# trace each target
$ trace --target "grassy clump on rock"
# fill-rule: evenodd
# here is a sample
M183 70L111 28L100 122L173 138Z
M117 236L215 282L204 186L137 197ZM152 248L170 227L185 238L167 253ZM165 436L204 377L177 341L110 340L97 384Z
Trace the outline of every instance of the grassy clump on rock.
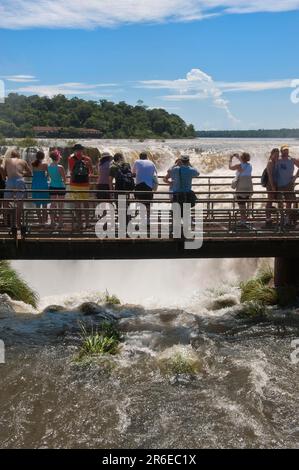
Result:
M118 297L114 295L110 295L108 291L106 291L103 299L106 304L111 305L120 305L121 303Z
M32 307L37 308L38 296L19 275L11 266L9 262L1 260L0 263L0 294L6 294L13 300L17 301L21 301L32 306Z
M276 289L270 286L270 284L273 278L273 272L270 267L266 267L259 272L256 277L240 284L241 294L241 303L252 302L258 303L262 305L269 306L278 304L278 295Z
M162 352L158 357L158 361L159 367L162 373L166 375L195 375L202 371L202 364L200 360L195 351L194 352L190 346L179 346L177 345Z
M257 319L261 319L266 318L267 314L267 307L259 302L254 301L250 301L243 304L241 309L238 311L237 316L240 318Z
M119 344L121 340L121 335L115 324L106 322L103 322L101 326L95 329L93 326L90 332L87 331L86 327L82 322L81 327L81 336L82 342L80 350L77 359L79 361L86 359L104 355L109 354L114 355L118 353L119 349Z

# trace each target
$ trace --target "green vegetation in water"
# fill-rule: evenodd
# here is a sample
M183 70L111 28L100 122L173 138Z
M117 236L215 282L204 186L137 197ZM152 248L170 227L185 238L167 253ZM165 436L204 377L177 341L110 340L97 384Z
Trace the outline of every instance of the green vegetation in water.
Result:
M267 263L268 264L264 264L258 271L256 278L258 280L264 285L269 285L274 279L274 272L271 266Z
M86 359L90 359L109 354L114 355L118 353L119 349L119 344L121 340L121 335L115 324L106 322L103 322L101 326L96 328L92 327L91 331L88 333L86 326L81 322L81 330L82 344L78 356L76 357L76 361L79 362L85 361Z
M166 375L181 375L185 374L190 375L197 375L202 369L202 365L196 353L189 346L187 350L180 350L179 346L175 351L167 350L160 354L158 358L159 367L162 373Z
M267 317L267 307L259 302L253 301L249 301L251 302L245 302L242 306L241 310L237 313L238 318L257 319L263 319Z
M259 303L262 305L276 305L278 302L278 295L276 289L275 289L269 285L273 278L273 272L269 266L266 266L258 272L256 277L240 284L241 294L241 303L250 302L254 302Z
M171 359L168 364L169 366L169 370L174 374L186 374L195 375L197 371L196 363L186 357L185 357L181 354L177 353Z
M38 299L38 295L28 286L26 282L22 280L18 273L13 269L8 261L0 261L0 294L6 294L13 300L17 301L21 301L34 307L37 308Z
M110 295L108 291L106 290L103 300L106 304L113 305L121 305L121 302L118 297L114 295Z

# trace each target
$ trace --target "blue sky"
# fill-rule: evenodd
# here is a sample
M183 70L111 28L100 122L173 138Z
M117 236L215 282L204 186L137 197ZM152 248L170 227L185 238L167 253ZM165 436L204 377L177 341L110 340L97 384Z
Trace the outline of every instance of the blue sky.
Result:
M161 107L180 115L198 129L264 128L299 127L299 104L292 103L290 96L295 86L294 80L299 78L298 56L299 46L298 26L299 18L299 0L269 0L267 10L255 0L115 0L86 0L83 4L75 0L0 0L0 39L2 52L0 58L0 76L5 83L6 91L18 91L25 94L53 95L60 93L90 99L105 98L114 101L126 101L134 105L141 98L149 107Z

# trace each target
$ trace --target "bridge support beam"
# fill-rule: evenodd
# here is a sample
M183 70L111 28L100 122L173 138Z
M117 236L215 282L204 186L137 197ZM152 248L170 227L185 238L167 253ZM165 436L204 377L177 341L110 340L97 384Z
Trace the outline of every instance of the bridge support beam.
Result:
M298 295L299 291L299 258L278 257L280 258L275 258L274 281L276 288L291 288L295 290Z

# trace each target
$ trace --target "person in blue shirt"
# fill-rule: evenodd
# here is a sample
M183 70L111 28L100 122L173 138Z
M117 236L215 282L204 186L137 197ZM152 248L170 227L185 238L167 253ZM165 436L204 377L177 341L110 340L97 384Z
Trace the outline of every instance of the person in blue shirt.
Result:
M295 202L296 203L295 182L299 172L295 175L294 174L295 167L299 168L299 160L292 158L289 153L289 146L284 144L281 148L281 155L280 159L276 162L276 173L277 183L278 199L286 201L286 208L290 210ZM287 225L290 223L291 211L286 212L285 224ZM283 207L283 202L281 202L280 207Z
M172 201L179 203L183 214L183 206L185 202L191 204L191 207L194 207L197 199L195 194L192 190L192 185L193 179L199 177L200 174L198 170L193 167L190 162L190 157L187 155L182 155L180 158L180 164L173 167L169 170L168 174L165 179L166 183L170 183L171 178L171 187L173 195Z
M280 156L280 152L278 148L274 148L271 152L267 166L267 170L268 180L266 188L267 192L267 196L268 200L266 206L266 227L272 227L272 217L273 202L277 201L277 164Z

